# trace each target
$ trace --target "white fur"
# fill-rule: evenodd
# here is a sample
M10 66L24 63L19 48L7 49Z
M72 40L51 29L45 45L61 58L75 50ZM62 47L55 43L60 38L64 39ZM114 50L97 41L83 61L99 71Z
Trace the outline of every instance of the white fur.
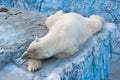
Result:
M48 27L51 27L48 33L44 37L40 38L38 42L33 42L29 47L29 49L33 49L33 48L37 49L36 52L37 56L31 56L31 57L39 59L49 58L50 57L61 53L65 53L63 54L63 58L66 54L66 58L67 57L75 53L76 50L77 52L78 46L79 44L83 44L87 40L94 34L102 29L103 21L104 21L102 17L94 15L93 15L89 18L84 17L76 13L65 13L67 14L62 14L62 15L58 17L53 15L51 16L57 17L57 20L50 26ZM52 17L51 20L52 22ZM54 18L53 19L54 21Z

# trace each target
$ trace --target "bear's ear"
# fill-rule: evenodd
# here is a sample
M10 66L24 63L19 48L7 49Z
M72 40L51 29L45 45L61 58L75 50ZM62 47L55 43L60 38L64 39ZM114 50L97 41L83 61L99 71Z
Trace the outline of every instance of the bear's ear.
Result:
M35 42L38 42L39 40L36 36Z
M36 35L35 42L38 42L39 40L37 36L37 33Z

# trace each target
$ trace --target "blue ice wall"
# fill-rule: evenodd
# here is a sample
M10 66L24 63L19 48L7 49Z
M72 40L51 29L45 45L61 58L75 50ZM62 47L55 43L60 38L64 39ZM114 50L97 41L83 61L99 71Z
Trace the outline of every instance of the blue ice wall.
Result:
M109 33L111 34L108 34L106 38L99 40L101 41L97 40L97 44L92 47L92 50L87 51L86 49L86 53L89 54L85 56L85 63L84 61L76 65L77 64L73 64L72 70L68 68L62 77L62 79L60 80L109 80L110 76L110 61L112 53L112 46L111 42L112 44L114 40L113 39L114 34L113 33ZM103 41L102 42L102 43L99 42ZM81 52L81 51L82 50L78 51Z
M77 12L85 16L89 16L93 14L95 14L105 17L105 19L106 19L113 22L118 23L120 22L120 0L0 0L0 5L4 5L8 7L13 7L22 8L28 10L36 10L49 14L51 14L58 10L65 10L63 11L68 12L72 11Z

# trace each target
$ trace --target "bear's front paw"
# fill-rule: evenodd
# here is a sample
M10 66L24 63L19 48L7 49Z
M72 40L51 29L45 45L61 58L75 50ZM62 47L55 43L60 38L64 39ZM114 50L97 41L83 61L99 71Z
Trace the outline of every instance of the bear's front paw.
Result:
M37 59L29 59L27 62L28 67L28 71L36 71L41 68L42 64L42 61Z

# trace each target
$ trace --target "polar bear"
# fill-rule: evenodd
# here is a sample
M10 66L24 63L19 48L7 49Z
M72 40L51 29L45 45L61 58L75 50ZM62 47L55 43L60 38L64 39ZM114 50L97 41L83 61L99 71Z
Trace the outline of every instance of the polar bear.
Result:
M34 71L40 68L42 64L42 60L49 58L53 56L57 58L65 58L70 56L74 54L78 49L78 47L79 45L84 43L97 32L101 30L104 23L104 19L102 17L95 15L90 16L89 18L81 16L82 15L73 12L67 13L62 12L64 11L58 11L53 15L47 18L46 23L47 28L48 26L49 31L44 37L34 40L29 46L27 50L22 56L23 59L29 59L28 62L28 70L30 71Z

